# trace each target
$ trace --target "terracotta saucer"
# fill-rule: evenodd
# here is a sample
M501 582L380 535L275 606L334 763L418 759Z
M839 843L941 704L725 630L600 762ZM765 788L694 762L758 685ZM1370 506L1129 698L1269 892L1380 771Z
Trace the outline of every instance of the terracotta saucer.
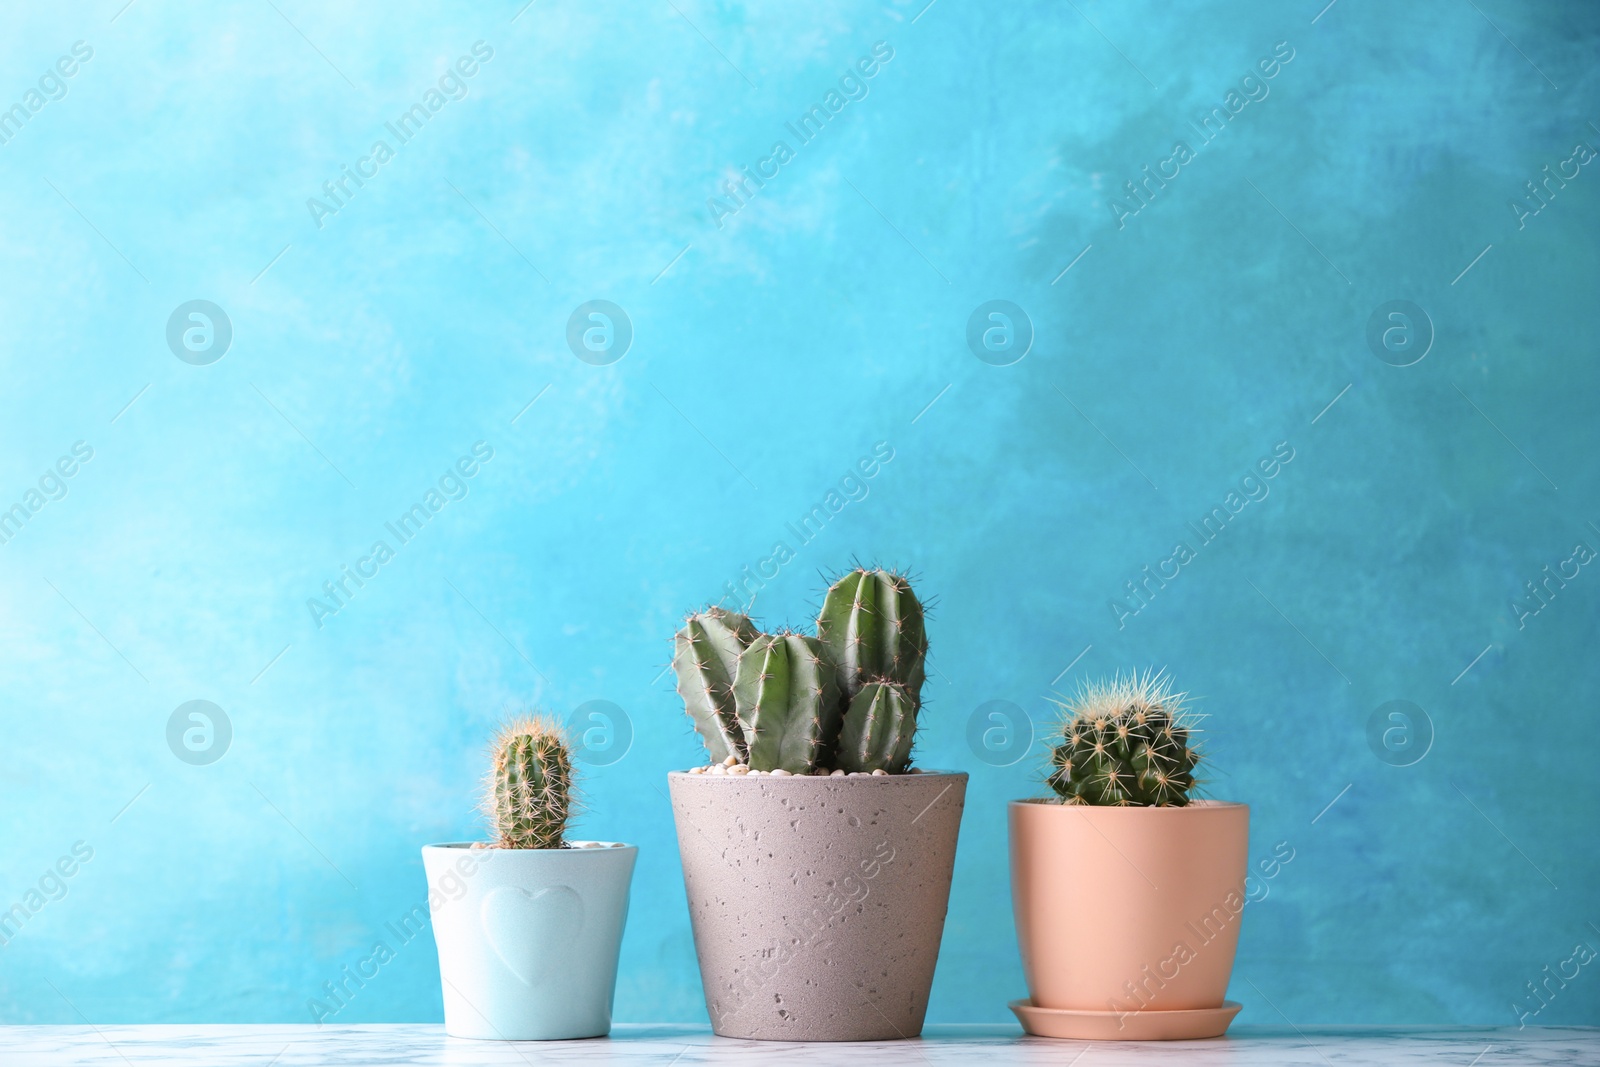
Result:
M1222 1036L1235 1016L1243 1008L1239 1002L1225 1001L1221 1007L1212 1009L1144 1011L1127 1012L1051 1009L1035 1007L1029 999L1011 1001L1009 1007L1017 1016L1025 1032L1033 1036L1095 1041L1195 1040Z

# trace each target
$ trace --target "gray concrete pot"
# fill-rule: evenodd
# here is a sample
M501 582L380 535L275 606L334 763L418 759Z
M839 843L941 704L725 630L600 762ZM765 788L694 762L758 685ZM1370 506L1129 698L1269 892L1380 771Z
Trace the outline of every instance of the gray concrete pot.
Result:
M797 1041L866 1041L918 1037L922 1028L943 928L967 777L965 773L838 777L719 776L674 772L668 776L696 948L713 1031L725 1037Z

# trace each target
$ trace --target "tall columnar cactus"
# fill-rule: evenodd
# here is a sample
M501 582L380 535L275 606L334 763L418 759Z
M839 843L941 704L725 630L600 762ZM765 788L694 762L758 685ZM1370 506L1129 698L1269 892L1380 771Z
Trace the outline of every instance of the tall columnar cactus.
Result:
M1063 742L1053 750L1049 783L1066 803L1108 806L1185 806L1201 755L1190 741L1193 730L1184 720L1184 693L1174 693L1165 673L1147 674L1084 687L1070 703L1062 706L1070 714L1063 726Z
M850 702L844 717L837 753L837 767L848 772L869 772L880 769L893 775L907 770L916 723L917 706L915 697L906 687L894 681L879 680L865 683Z
M571 809L572 772L570 756L559 725L549 719L537 717L520 719L506 726L495 739L492 756L493 763L484 801L499 847L522 849L551 849L563 847L563 831Z
M736 711L733 683L740 655L761 634L745 615L714 607L690 616L675 636L673 666L677 679L677 689L714 763L722 763L731 755L740 763L746 759L747 751Z
M918 699L925 675L924 661L928 646L923 609L905 577L885 570L868 570L857 568L837 580L827 592L817 623L818 636L830 647L840 667L846 699L853 699L869 681L883 679L897 682L908 690L914 701Z
M764 771L783 770L793 774L808 774L825 764L837 742L842 711L836 665L828 648L819 639L793 633L761 634L740 654L732 691L750 769Z

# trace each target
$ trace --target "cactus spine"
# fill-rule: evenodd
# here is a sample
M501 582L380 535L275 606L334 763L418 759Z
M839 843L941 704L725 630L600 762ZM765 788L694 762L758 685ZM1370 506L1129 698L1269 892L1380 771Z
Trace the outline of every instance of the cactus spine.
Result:
M837 766L848 772L869 772L880 769L892 774L902 773L908 768L917 714L916 699L906 687L894 681L879 680L865 683L851 701L844 716L837 756Z
M748 755L738 717L733 692L733 681L740 655L761 634L746 616L714 607L690 616L675 636L673 666L677 679L677 689L713 762L721 763L731 756L742 763Z
M563 848L563 832L571 807L572 770L569 752L559 726L551 720L538 717L517 720L503 729L493 743L493 763L484 803L500 848Z
M1165 673L1147 674L1084 687L1064 709L1070 713L1063 727L1063 742L1052 751L1049 783L1066 803L1108 806L1185 806L1201 755L1191 744L1192 727L1184 721L1184 693L1174 693Z
M818 636L830 647L841 669L847 699L853 699L869 681L882 679L898 682L917 700L924 680L924 663L927 647L923 608L904 577L887 571L855 569L837 580L827 592L817 623Z
M758 636L740 655L733 687L738 722L741 726L750 769L764 771L783 770L793 774L809 774L821 765L838 739L841 709L836 667L829 650L819 639L792 633Z

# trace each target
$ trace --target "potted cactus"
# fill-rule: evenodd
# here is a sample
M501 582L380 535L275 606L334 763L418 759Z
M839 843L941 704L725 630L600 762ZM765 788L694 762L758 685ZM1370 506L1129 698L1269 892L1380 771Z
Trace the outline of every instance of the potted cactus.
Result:
M627 844L567 840L564 829L574 804L571 751L557 723L536 716L512 722L495 738L483 804L494 836L490 842L433 844L422 848L441 974L446 1032L455 1037L519 1040L547 1040L606 1036L609 1031L618 959L637 847Z
M927 772L911 766L927 646L923 609L905 577L882 570L855 569L835 582L825 596L815 636L793 632L763 633L745 616L716 608L691 615L676 636L673 662L679 691L711 763L668 776L705 999L714 1031L721 1036L772 1040L857 1041L916 1037L922 1028L945 916L966 782L965 773Z
M1085 1040L1189 1039L1220 1036L1241 1006L1224 1000L1236 949L1245 897L1249 807L1193 797L1201 755L1195 744L1193 720L1164 672L1086 685L1066 704L1060 742L1052 750L1047 781L1055 796L1009 804L1012 888L1015 921L1030 998L1010 1004L1029 1034Z

